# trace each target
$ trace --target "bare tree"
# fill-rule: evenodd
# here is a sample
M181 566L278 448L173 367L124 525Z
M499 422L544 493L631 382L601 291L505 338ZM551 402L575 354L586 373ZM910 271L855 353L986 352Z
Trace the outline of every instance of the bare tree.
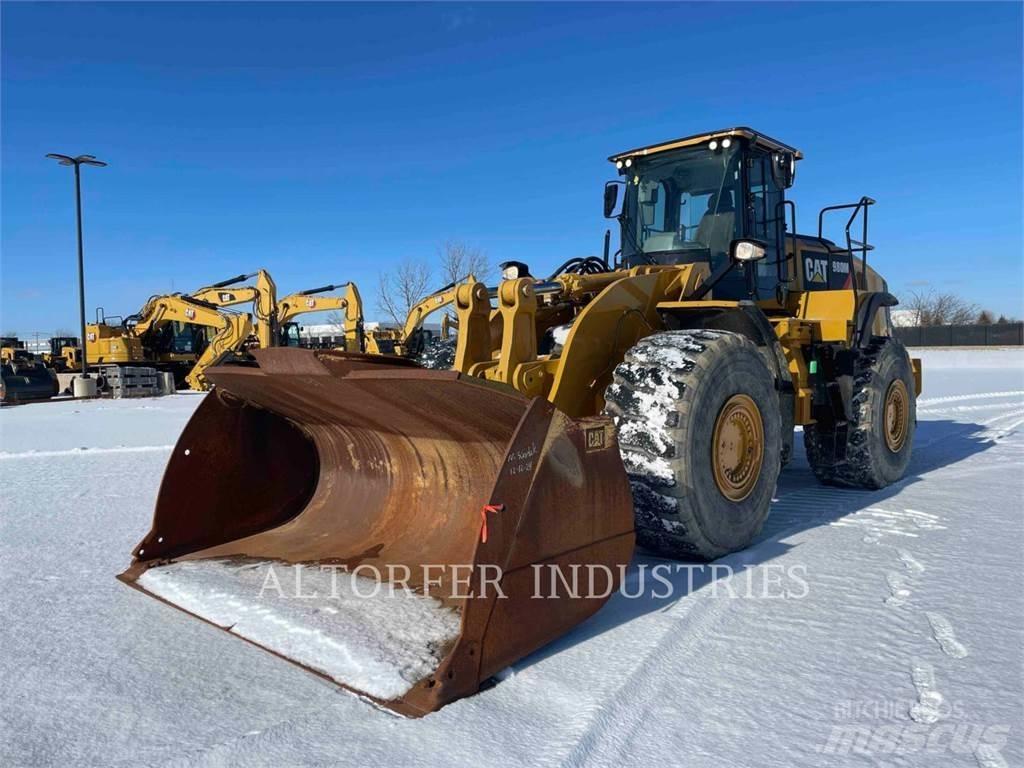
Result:
M335 327L335 330L339 333L341 333L345 322L345 317L343 313L339 311L328 312L326 316L327 324Z
M446 240L438 247L438 254L441 265L441 274L446 284L458 282L470 274L474 275L478 280L485 281L490 276L491 268L487 254L480 249L458 240Z
M915 313L919 326L956 325L964 325L973 324L978 319L979 311L976 305L952 293L938 293L931 290L925 293L912 292L906 305L909 310Z
M987 310L982 310L977 317L976 324L981 325L991 325L994 321L992 313Z
M379 310L398 326L404 325L407 316L412 307L427 295L432 277L432 271L429 265L421 260L407 259L401 263L395 271L390 273L381 273L379 280L377 301Z

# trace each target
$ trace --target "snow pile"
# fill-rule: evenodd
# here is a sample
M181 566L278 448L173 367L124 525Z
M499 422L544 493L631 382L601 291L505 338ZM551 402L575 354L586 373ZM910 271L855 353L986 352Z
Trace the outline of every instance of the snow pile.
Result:
M204 560L179 562L148 569L137 582L154 595L276 653L325 674L338 682L385 701L400 697L435 670L459 633L460 615L436 599L383 585L336 568L293 566L263 561Z

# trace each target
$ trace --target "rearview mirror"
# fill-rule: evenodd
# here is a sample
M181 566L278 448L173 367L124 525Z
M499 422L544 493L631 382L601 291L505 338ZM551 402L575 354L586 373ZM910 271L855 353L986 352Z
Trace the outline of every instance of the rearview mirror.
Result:
M604 218L617 218L621 211L621 207L619 204L619 192L620 186L624 186L624 182L618 181L610 181L606 183L604 191Z
M743 263L757 261L766 257L767 245L764 241L752 239L736 239L731 242L730 247L730 256L732 260Z

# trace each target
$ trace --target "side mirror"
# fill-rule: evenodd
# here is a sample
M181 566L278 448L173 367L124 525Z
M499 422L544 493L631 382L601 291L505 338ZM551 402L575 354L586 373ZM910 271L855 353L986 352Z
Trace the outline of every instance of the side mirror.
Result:
M764 241L753 239L736 239L731 242L730 247L730 258L736 262L742 263L758 261L766 257L767 252L767 245Z
M624 186L624 182L618 181L610 181L606 183L604 191L604 218L617 218L621 211L621 207L619 204L619 193L620 187Z

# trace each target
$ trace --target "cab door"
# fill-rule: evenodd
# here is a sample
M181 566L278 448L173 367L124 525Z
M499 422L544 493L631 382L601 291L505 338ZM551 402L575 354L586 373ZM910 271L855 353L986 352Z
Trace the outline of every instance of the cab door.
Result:
M779 260L785 256L779 251L783 244L785 208L782 204L784 200L784 191L773 175L773 158L771 152L755 149L750 153L745 164L745 177L746 201L744 227L747 236L761 240L767 245L767 256L755 264L755 282L758 300L775 298L779 277Z

